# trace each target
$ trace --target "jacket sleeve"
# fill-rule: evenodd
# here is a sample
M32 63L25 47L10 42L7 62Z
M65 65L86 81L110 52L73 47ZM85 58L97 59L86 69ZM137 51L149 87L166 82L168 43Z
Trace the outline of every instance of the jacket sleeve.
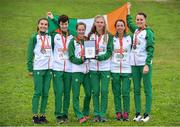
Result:
M154 35L152 31L151 30L147 30L147 35L146 36L147 42L146 46L147 56L146 61L146 65L151 65L152 64L152 60L154 51Z
M48 32L53 32L59 27L58 20L58 16L54 16L53 20L52 18L51 20L48 16L48 24L49 22Z
M105 54L98 56L97 55L97 60L101 61L109 59L111 57L113 49L113 39L112 35L109 34L109 37L107 46L107 50Z
M127 18L127 25L131 32L134 33L137 28L138 30L138 27L134 24L132 20L132 16L131 15L127 15L126 20Z
M50 19L48 16L48 21L52 21L52 23L58 27L59 27L58 19L58 15L57 17L55 14L53 19Z
M74 39L71 39L71 40L68 47L69 58L72 63L79 65L83 63L83 62L82 58L77 58L75 55L75 50L74 43Z
M34 52L33 51L37 42L36 37L36 35L32 35L29 41L27 53L27 68L29 72L33 72L33 64Z

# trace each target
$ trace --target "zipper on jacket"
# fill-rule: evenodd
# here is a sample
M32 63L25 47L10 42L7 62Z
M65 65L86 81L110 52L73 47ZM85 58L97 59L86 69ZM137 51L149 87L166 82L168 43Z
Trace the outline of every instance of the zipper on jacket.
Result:
M65 71L66 60L64 60L64 69L63 70Z
M97 71L99 71L99 62L97 60Z
M136 65L135 55L135 53L134 56L134 63L136 67Z

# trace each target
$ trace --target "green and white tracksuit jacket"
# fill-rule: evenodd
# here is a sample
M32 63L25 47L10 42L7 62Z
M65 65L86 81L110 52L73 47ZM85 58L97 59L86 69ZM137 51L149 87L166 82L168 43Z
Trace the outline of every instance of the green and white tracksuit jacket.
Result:
M41 70L52 69L52 44L51 46L52 39L50 35L45 33L40 32L42 33L40 33L44 41L44 36L45 38L44 44L41 44L44 42L42 42L40 37L38 33L36 33L33 35L32 36L29 43L28 50L28 60L27 64L28 68L28 71L31 72L34 70ZM42 45L44 45L44 47L43 47L45 51L44 52L40 49L42 49Z
M137 40L136 49L132 48L131 55L131 65L134 66L150 65L152 64L152 60L154 51L154 35L152 30L148 27L147 27L144 29L140 31L140 30L135 24L134 26L132 22L132 18L129 14L127 17L127 19L128 25L132 33L134 33L133 38L133 42L134 44L136 38Z
M97 59L92 59L90 60L90 64L89 66L91 71L110 71L110 58L112 54L112 36L110 34L104 35L106 34L102 35L101 36L101 40L100 38L97 34L93 34L90 36L90 40L96 40L96 50L98 50L97 57ZM107 42L103 41L105 40L106 37ZM99 43L98 41L99 39Z
M54 53L53 58L53 70L59 71L70 72L72 71L72 64L69 59L68 47L69 45L70 40L74 37L71 35L68 36L66 41L66 45L63 44L63 40L65 40L65 37L58 33L56 35L55 33L54 40L54 51L53 55ZM66 50L63 49L66 47Z
M131 48L132 40L130 35L125 35L122 39L121 41L118 37L115 36L113 39L113 52L111 60L111 72L114 73L131 73L131 69L130 58Z
M73 52L75 53L71 54L70 58L72 63L72 73L76 72L80 72L85 74L89 72L89 60L83 61L82 59L82 55L84 55L84 41L82 41L82 44L78 42L73 38L74 39L70 40L75 42L71 42L70 46L68 47L71 49L69 49L71 53L71 50L75 51Z

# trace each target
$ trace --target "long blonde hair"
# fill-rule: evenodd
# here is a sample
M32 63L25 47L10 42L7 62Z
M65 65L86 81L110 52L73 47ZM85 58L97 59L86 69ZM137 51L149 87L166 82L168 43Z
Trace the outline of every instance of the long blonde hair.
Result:
M96 34L97 32L96 28L95 23L97 20L97 19L102 18L104 22L105 26L103 27L104 41L105 42L107 43L108 41L107 37L108 39L108 34L106 21L103 15L99 15L95 16L93 25L89 34L88 33L88 37L89 39L92 34Z

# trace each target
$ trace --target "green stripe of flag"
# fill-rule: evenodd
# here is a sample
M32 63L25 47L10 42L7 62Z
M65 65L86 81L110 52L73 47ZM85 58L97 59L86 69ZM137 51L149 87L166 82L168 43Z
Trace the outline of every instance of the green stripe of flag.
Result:
M76 30L77 19L73 18L70 18L69 23L68 30L69 28L70 34L75 35L77 35Z

